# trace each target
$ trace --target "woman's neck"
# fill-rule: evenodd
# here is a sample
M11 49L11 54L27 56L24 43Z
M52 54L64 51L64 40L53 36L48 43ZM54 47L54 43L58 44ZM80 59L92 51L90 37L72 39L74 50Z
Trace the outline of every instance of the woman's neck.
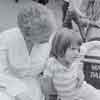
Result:
M29 53L29 56L31 52L34 44L29 40L25 40L27 49Z

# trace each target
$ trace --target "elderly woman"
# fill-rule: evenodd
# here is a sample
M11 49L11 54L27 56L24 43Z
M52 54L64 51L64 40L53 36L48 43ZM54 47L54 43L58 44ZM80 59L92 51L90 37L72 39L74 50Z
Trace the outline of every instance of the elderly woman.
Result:
M44 64L49 54L50 45L49 44L49 38L52 33L55 32L56 28L56 23L53 15L51 11L42 5L38 4L33 2L31 5L26 8L22 9L18 15L17 19L18 23L18 27L3 32L0 36L0 87L2 91L8 94L13 97L16 97L13 99L18 100L44 100L43 95L41 91L40 86L39 80L40 74L44 69Z

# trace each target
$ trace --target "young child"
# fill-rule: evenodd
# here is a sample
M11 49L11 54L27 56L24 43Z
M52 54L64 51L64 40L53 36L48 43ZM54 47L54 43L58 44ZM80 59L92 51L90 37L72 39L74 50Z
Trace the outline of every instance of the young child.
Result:
M100 92L90 85L85 82L84 80L83 67L83 63L81 63L82 58L80 57L79 50L79 46L81 43L81 39L77 36L78 35L72 32L74 31L66 29L62 29L59 31L58 29L58 31L54 36L52 41L51 48L50 57L49 57L46 65L46 69L44 71L44 78L51 79L57 92L58 98L58 100L60 99L61 100L100 100Z
M46 68L44 72L44 77L46 76L52 79L54 86L55 89L57 90L58 98L62 100L72 100L76 99L80 100L81 98L77 96L76 95L79 90L84 79L84 75L82 71L82 65L79 60L79 46L81 42L81 39L74 38L73 33L73 31L65 29L62 29L56 33L52 41L51 51L50 53L50 57L48 59Z

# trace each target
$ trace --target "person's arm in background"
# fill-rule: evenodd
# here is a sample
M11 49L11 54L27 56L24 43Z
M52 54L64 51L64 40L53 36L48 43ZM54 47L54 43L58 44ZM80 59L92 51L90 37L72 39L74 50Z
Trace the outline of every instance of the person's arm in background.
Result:
M89 25L89 24L93 26L99 27L100 26L100 20L97 21L94 21L89 19L88 16L86 16L86 13L85 13L86 11L84 11L84 9L86 10L87 4L86 3L88 3L88 0L86 1L83 0L81 1L81 0L79 0L77 1L77 0L71 0L73 7L74 10L81 18L80 21L83 26L86 26ZM78 2L80 2L79 4ZM79 6L82 6L82 7ZM82 5L83 4L83 5ZM83 6L84 6L84 7ZM83 7L83 8L82 7Z
M84 1L84 0L81 1L81 0L72 0L70 1L73 7L73 9L81 17L80 21L82 23L83 26L91 25L91 26L99 27L100 28L100 20L94 21L89 19L88 16L87 17L85 12L87 12L85 11L87 7L87 3L89 2L88 0L87 1L86 0ZM80 2L79 4L78 2ZM82 7L79 6L82 6ZM84 7L82 8L82 7ZM82 5L83 4L83 5ZM85 10L84 9L85 9Z
M86 18L86 14L82 12L81 11L80 9L81 1L77 0L71 0L71 1L73 8L80 17ZM77 3L80 2L79 4Z

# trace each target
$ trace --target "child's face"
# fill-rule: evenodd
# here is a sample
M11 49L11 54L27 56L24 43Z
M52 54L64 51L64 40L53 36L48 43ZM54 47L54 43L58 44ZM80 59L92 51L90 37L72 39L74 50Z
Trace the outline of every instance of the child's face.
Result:
M64 60L70 64L79 56L79 45L77 43L73 43L66 51L64 58Z
M60 62L61 63L66 66L67 65L72 64L75 59L79 57L79 45L76 43L74 43L68 48L67 49L64 57L58 57L58 59Z

